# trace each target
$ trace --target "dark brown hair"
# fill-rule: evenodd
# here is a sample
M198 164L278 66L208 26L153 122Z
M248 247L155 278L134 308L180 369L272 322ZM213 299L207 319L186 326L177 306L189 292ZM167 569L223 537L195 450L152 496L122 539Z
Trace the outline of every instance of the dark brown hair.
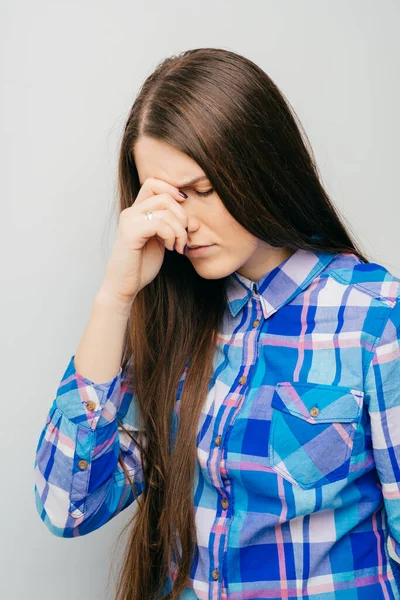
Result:
M130 111L123 134L119 159L118 186L120 211L132 205L141 187L132 152L138 137L144 135L166 142L192 158L203 170L229 213L253 235L272 246L339 253L354 253L365 262L370 262L360 251L324 189L310 144L291 105L269 76L253 62L234 52L216 48L200 48L186 51L163 60L143 84ZM226 308L225 285L228 277L209 280L200 277L186 257L176 252L167 252L158 276L138 294L133 304L127 330L123 359L123 369L129 362L145 438L131 436L141 449L145 489L139 497L133 490L138 509L130 522L130 536L120 573L116 600L175 599L188 584L195 545L193 487L196 459L196 433L202 405L205 400L212 371L216 340ZM179 382L186 369L179 407L179 426L173 437L171 427ZM175 569L172 589L166 593L167 575L172 576L172 564Z

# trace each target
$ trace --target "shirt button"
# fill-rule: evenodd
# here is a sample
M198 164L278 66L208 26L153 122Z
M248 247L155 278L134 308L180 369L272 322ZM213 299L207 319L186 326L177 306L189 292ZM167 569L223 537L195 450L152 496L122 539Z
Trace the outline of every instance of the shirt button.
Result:
M220 574L218 570L213 570L212 572L212 576L214 580L217 580L218 579Z
M227 509L229 505L229 503L226 499L222 499L224 500L221 500L221 504L224 509Z
M316 417L319 413L319 409L317 407L313 407L312 409L311 407L310 414L311 416Z
M88 467L88 463L87 461L82 459L78 463L78 467L82 470L86 470Z
M253 321L252 325L254 328L258 326L260 322L260 321L261 320L257 319Z
M97 407L96 402L92 401L88 401L86 404L86 407L88 411L94 411L96 408Z
M246 376L242 376L241 378L240 376L239 383L241 384L245 384L247 380L247 377Z
M222 438L221 436L217 436L215 439L215 443L218 447L221 444Z

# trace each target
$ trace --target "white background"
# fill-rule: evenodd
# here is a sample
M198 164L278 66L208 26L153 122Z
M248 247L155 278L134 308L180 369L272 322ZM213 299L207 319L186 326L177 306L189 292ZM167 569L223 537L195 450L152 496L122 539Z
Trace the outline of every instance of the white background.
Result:
M368 257L400 276L399 210L400 68L400 4L394 0L318 0L176 1L105 1L5 0L0 1L0 35L2 56L0 153L1 235L1 401L2 409L0 447L2 485L1 495L0 597L9 600L81 600L113 600L112 589L106 592L113 542L133 510L132 506L93 534L75 539L60 539L49 533L36 512L33 489L33 467L36 445L58 384L83 332L95 294L101 282L116 226L116 161L122 126L140 85L162 58L189 48L212 46L234 50L253 60L271 76L293 105L312 144L326 189L346 219Z

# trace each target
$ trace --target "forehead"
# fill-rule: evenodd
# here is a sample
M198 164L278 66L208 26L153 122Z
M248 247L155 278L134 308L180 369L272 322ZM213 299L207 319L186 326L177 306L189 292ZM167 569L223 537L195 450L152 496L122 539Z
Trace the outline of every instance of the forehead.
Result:
M196 178L204 177L203 182L208 181L204 172L198 164L190 157L164 141L158 140L145 136L140 136L133 147L132 153L138 173L141 185L149 177L154 177L165 181L177 187L182 187L187 182L191 181Z

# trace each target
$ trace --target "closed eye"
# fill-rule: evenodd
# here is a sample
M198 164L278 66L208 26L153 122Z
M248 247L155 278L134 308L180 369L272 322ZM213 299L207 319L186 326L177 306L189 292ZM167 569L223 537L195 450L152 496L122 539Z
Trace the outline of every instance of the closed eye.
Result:
M199 196L206 196L210 195L214 191L212 187L211 189L204 192L201 192L194 190L195 194Z

